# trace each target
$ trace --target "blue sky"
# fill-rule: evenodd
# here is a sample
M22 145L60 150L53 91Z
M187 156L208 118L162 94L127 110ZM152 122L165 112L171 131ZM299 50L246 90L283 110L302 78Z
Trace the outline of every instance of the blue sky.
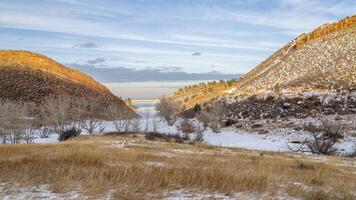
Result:
M30 0L1 0L0 7L0 43L1 49L21 49L33 51L47 55L62 63L82 65L90 65L96 67L117 67L141 70L150 69L158 69L164 71L182 71L192 73L203 73L213 71L225 73L246 73L270 55L284 44L304 32L308 32L325 23L334 21L355 14L356 6L356 0L276 0L270 1L260 0Z

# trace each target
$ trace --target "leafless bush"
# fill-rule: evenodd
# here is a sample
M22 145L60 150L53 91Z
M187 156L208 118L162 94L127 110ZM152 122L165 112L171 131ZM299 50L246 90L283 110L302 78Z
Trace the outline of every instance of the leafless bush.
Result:
M74 126L68 129L65 129L65 131L60 133L59 137L59 141L69 140L67 139L78 136L81 132L81 131L78 127L74 127Z
M26 142L26 143L30 144L28 143L33 143L33 141L35 138L35 133L34 129L30 128L30 129L25 130L23 137Z
M149 132L145 134L145 139L150 140L155 140L162 139L167 142L172 142L170 141L175 140L177 142L181 141L182 139L180 135L178 133L174 134L165 133L153 132Z
M30 119L27 112L26 105L22 104L17 104L10 101L2 100L0 102L0 133L3 138L3 141L5 144L7 139L10 143L18 143L22 137L25 132L26 129L30 127Z
M309 132L311 136L311 137L302 142L302 145L306 145L307 149L306 150L300 149L302 148L296 149L291 149L294 151L310 152L313 154L330 154L334 153L337 149L333 146L342 138L343 138L343 126L336 122L330 121L323 121L322 120L321 125L317 125L310 123L309 123L304 126L304 130Z
M42 138L49 138L49 136L53 133L53 129L52 129L49 127L45 127L43 128L40 130L39 130L38 134L39 132L39 137Z
M194 133L195 131L195 127L193 123L188 119L183 119L178 123L177 128L177 129L183 133L187 134L190 133Z
M198 142L203 142L204 140L204 134L205 136L204 130L206 129L202 128L199 127L198 129L197 127L195 133L196 131L196 137L193 139Z
M156 105L156 110L158 111L158 115L166 120L169 125L171 126L175 123L179 110L179 106L177 102L176 102L171 98L169 98L164 96L160 98L159 101Z

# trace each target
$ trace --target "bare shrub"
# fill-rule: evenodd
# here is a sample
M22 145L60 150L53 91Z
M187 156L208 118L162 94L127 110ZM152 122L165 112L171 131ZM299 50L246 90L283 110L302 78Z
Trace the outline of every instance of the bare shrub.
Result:
M177 118L177 115L179 111L179 106L177 102L176 102L171 98L169 98L164 96L160 98L158 103L156 105L156 110L158 111L158 115L166 120L169 125L172 126L175 122Z
M92 101L83 98L77 102L77 106L79 114L79 119L81 127L85 130L90 134L94 134L92 133L99 127L102 122L101 118L104 118L103 114L103 110L101 106L96 101Z
M189 133L193 133L195 132L195 128L193 123L188 119L183 119L178 123L177 128L177 129L183 133L187 134Z
M49 136L53 133L53 129L52 129L48 127L43 127L42 129L38 131L40 139L41 138L49 138Z
M64 141L69 139L70 138L75 137L79 135L81 131L78 127L72 127L69 129L67 129L59 135L59 141Z
M304 130L309 132L311 136L311 137L302 142L303 145L306 145L307 149L306 150L300 149L302 148L296 149L290 149L293 151L310 152L313 154L330 154L334 153L337 149L333 146L342 138L343 138L343 125L342 127L339 123L332 121L321 121L321 125L317 125L310 123L309 123L304 126Z
M9 101L4 100L0 101L0 133L3 138L3 142L6 143L7 139L10 143L14 144L15 143L19 143L19 142L26 130L26 129L30 127L30 119L28 116L27 110L25 105L23 104L17 104L10 101Z
M145 134L145 139L150 140L157 140L161 139L167 142L175 141L178 142L183 141L183 140L179 134L178 133L174 134L165 133L153 132L149 132Z
M26 130L25 131L23 137L23 138L26 142L26 143L30 144L28 143L33 143L33 142L35 138L35 130L31 128Z
M204 140L204 134L205 136L204 130L206 129L202 128L198 127L200 128L197 128L195 132L196 132L196 138L195 136L194 141L201 142L205 141Z

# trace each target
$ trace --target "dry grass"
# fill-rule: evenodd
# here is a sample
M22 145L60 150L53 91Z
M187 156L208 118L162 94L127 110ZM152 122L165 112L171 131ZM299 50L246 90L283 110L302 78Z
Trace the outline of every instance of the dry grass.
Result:
M48 185L52 191L61 193L79 189L84 196L95 198L102 197L111 191L113 199L140 199L163 198L168 193L182 189L193 192L215 192L227 195L232 195L238 192L253 192L272 199L281 192L281 188L287 186L284 194L309 199L349 199L356 198L351 192L356 190L356 165L346 164L355 160L328 157L328 162L279 153L260 153L235 149L219 148L197 143L195 145L171 143L156 141L147 141L142 137L133 136L80 137L73 140L57 144L45 145L6 145L0 146L0 182L19 184L23 186Z

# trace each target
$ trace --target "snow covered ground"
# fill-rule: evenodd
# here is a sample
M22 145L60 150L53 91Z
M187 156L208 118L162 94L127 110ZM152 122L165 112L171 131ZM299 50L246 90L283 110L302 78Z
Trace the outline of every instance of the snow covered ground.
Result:
M220 133L214 133L209 127L204 133L204 142L208 144L224 147L234 147L243 148L251 150L287 152L297 148L301 145L294 142L297 141L302 141L310 136L309 134L303 131L298 131L291 128L271 128L267 134L261 134L256 131L245 131L234 128L222 128ZM142 118L138 121L140 131L141 130L155 131L166 134L177 134L179 131L176 126L170 126L163 120L157 116L153 106L149 106L145 105L138 109L137 112ZM346 136L343 140L336 145L338 155L346 155L356 149L356 137ZM48 138L42 138L36 137L33 142L39 144L54 143L58 142L58 134L53 134ZM105 132L115 132L115 128L112 122L104 122L106 127ZM83 130L82 135L89 134L84 131ZM196 137L192 133L191 138Z

